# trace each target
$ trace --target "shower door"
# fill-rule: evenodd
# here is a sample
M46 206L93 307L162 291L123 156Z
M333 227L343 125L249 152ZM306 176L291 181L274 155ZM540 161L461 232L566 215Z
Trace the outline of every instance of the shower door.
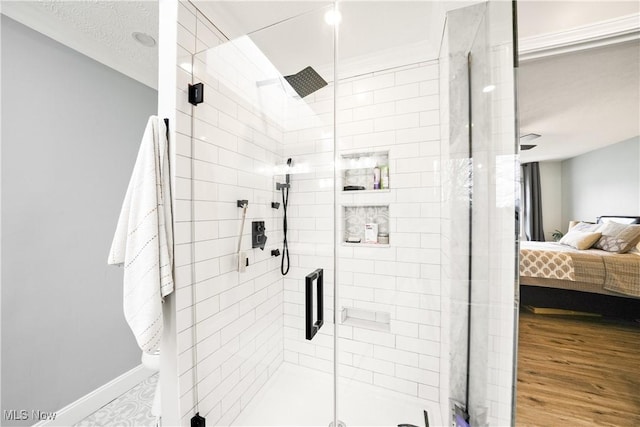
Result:
M449 343L451 357L449 363L449 413L466 419L473 425L513 425L513 401L515 394L515 363L514 344L516 340L518 259L515 221L518 165L515 122L514 45L511 2L490 1L450 12L445 31L446 56L443 77L448 96L450 126L443 149L446 153L444 196L446 201L443 217L448 222L442 233L450 242L443 252L447 258L443 271L449 294Z
M183 425L197 412L211 425L313 426L450 425L450 399L463 402L476 413L490 414L474 418L499 426L511 414L507 407L495 394L507 387L502 381L511 368L502 347L513 341L513 330L500 325L513 317L493 317L493 310L513 309L510 276L492 274L509 262L507 229L512 199L493 182L509 183L514 151L505 145L510 127L501 124L513 117L512 81L503 78L512 66L503 60L512 38L494 40L490 29L511 25L509 2L483 3L447 16L457 35L464 35L463 71L456 68L458 47L443 35L445 5L438 2L368 2L308 3L296 16L238 37L226 36L214 25L226 2L211 2L206 15L194 7L196 55L182 55L178 81L204 97L204 102L187 103L187 87L179 87L176 165L177 204L188 205L176 219L177 241L189 256L175 261L178 287L178 359L181 413ZM469 136L471 127L478 145L458 151L458 135ZM473 246L490 232L500 236L500 245ZM266 13L280 3L256 3L250 6ZM494 81L499 89L488 94L482 90ZM474 78L466 72L470 50ZM498 379L493 376L498 359L503 366ZM469 109L479 118L468 123ZM484 393L497 402L477 399ZM471 264L457 264L477 254ZM483 342L493 343L489 353ZM487 256L498 250L500 257Z
M183 398L182 411L203 415L208 425L329 425L334 419L334 327L333 323L334 249L334 29L326 24L323 16L332 9L315 6L298 17L228 40L203 18L197 43L209 47L192 56L190 85L204 94L202 104L184 106L191 117L191 178L177 183L191 186L192 232L194 329L184 332L194 344L192 370L183 374L184 381L196 384L192 394Z
M517 228L515 218L518 189L518 169L514 80L515 64L511 2L488 2L485 8L467 58L471 130L469 134L473 192L471 216L472 227L469 238L473 243L470 265L472 269L470 298L468 398L467 405L472 425L515 425L515 372L518 302L518 275Z

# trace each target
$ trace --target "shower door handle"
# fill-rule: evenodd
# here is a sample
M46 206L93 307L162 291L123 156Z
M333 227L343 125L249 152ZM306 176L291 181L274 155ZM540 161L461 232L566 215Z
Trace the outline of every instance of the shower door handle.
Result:
M323 269L318 269L306 276L305 281L305 333L307 340L311 340L323 325ZM313 315L313 285L314 279L316 282L316 294L317 320L314 322Z

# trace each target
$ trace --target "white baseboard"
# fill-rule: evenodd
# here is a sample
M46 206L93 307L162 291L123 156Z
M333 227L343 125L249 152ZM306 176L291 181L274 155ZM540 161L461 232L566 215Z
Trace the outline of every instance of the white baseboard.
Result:
M142 364L132 369L61 409L56 412L55 420L40 421L34 425L38 427L71 426L81 421L138 384L156 372L145 368Z

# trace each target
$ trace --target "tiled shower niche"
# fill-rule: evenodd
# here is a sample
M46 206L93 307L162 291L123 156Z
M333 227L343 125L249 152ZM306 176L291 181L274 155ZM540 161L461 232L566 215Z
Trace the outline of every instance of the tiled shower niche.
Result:
M379 152L374 152L342 154L342 165L343 191L389 191L389 151L381 151ZM374 188L374 169L377 167L380 171L380 188ZM386 175L385 179L381 178Z
M343 207L343 243L347 245L362 246L388 247L390 242L389 231L389 205L369 205L365 206L357 205L348 205ZM373 223L377 229L377 233L375 233L375 241L366 238L365 229Z

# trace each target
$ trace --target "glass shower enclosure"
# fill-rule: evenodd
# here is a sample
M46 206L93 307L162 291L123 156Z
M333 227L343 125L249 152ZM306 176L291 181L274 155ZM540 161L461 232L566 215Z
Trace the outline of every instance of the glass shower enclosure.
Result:
M176 305L176 332L180 422L186 426L197 412L210 425L332 426L347 425L450 425L456 416L479 425L501 425L512 422L516 253L514 235L516 149L515 140L511 3L485 2L464 8L439 2L343 2L316 2L295 16L237 36L227 36L215 23L233 9L231 2L184 3L178 25L194 29L195 55L179 47L179 77L205 96L196 106L179 100L176 168L177 231L176 280L179 296Z

